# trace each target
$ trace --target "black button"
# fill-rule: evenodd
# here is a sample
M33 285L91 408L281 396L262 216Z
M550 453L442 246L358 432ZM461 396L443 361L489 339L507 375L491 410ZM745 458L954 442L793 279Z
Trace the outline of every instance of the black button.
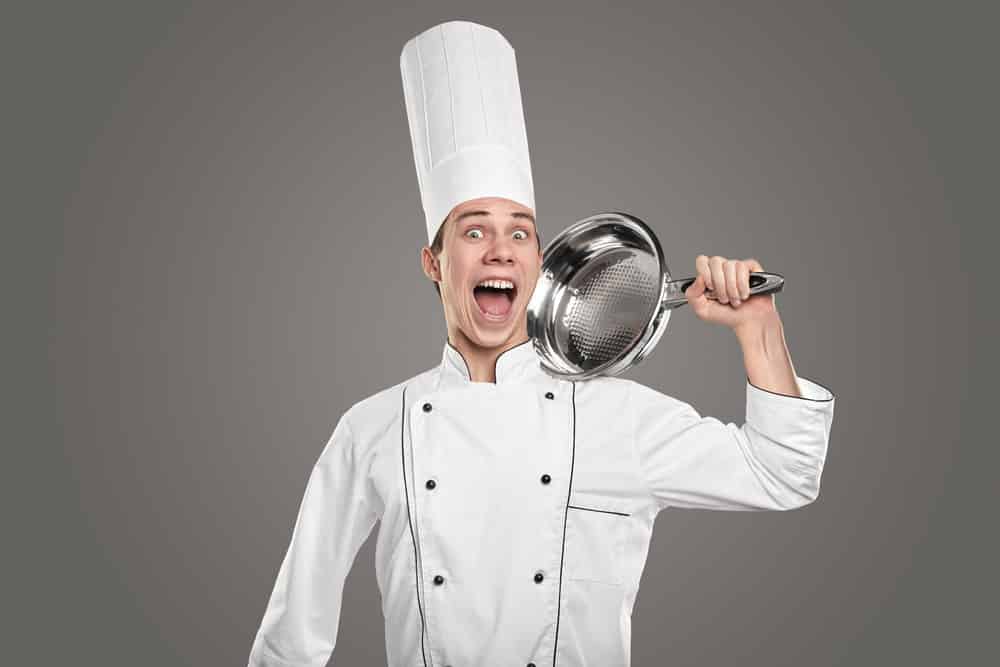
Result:
M434 579L433 580L435 585L439 585L443 584L445 578L441 575L435 575Z
M432 408L432 407L430 403L427 403L423 404L423 410L426 412L430 412Z
M534 576L534 580L536 583L540 583L544 580L544 576L542 572L536 572Z
M527 664L527 667L536 667L536 664L532 662Z
M431 479L427 481L425 485L427 489L433 489L437 486L435 480Z
M547 392L545 395L546 398L551 400L554 399L554 394L551 392Z
M544 484L549 484L551 481L551 476L548 474L543 474L541 477L541 482Z

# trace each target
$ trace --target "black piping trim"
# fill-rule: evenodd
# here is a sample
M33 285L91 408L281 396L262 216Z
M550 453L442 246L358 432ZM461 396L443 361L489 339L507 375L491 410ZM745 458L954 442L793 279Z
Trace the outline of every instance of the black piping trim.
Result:
M569 507L574 509L583 510L594 512L606 513L611 514L622 516L630 516L630 513L625 513L614 511L583 507L579 506L569 505Z
M523 342L505 350L498 355L494 362L493 374L496 379L496 371L499 360L503 355L509 352L532 342L530 338ZM471 371L466 360L459 350L452 345L446 337L446 345L454 350L462 360L465 366L467 378L471 379Z
M801 377L820 386L831 394L831 398L825 399L815 399L804 396L795 396L768 390L751 382L747 375L747 382L754 387L762 391L775 395L802 400L824 403L834 400L835 396L834 392L824 385L809 378Z
M576 416L575 393L576 382L572 382L572 415L573 413L571 468L569 480L569 488L567 494L567 505L564 515L564 525L563 529L557 606L557 616L556 629L553 650L553 667L556 665L560 620L563 574L565 558L565 550L566 532L569 504L569 499L572 493L573 473L575 465L575 448Z
M471 371L466 360L459 350L452 345L449 340L446 339L446 345L452 349L461 358L466 369L466 374L469 379L471 379ZM494 376L495 374L495 367L494 369Z
M424 638L426 631L426 623L420 599L420 580L419 561L409 501L405 461L405 421L407 412L406 407L405 396L407 387L404 385L402 394L401 429L400 433L401 443L401 463L404 486L404 496L406 500L409 527L415 556L415 578L418 608L421 619L421 656L425 667L427 667L427 663L424 642Z

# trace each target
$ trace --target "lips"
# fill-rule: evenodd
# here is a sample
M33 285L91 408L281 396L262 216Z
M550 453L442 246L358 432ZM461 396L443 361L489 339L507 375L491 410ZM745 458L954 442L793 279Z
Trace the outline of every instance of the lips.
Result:
M505 321L510 314L517 294L516 284L512 279L495 277L478 281L477 285L473 289L473 295L482 316L489 321L500 322ZM506 287L507 283L514 286L512 288Z

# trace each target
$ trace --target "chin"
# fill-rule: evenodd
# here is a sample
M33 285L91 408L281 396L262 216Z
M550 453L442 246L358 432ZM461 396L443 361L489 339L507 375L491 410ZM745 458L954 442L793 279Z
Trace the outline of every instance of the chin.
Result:
M484 332L478 329L473 341L477 346L490 349L500 347L506 343L511 338L512 330L508 330L503 332L495 331Z
M477 345L486 348L493 348L502 346L512 339L526 332L526 323L524 310L514 307L503 319L490 317L473 304L476 310L471 313L472 319L471 325L466 333L467 337Z

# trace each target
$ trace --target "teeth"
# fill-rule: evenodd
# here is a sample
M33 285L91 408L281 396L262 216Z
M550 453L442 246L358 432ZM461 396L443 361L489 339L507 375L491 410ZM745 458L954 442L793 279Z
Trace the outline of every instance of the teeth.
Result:
M488 287L502 289L513 289L514 287L513 282L506 280L492 280L485 280L477 284L477 287Z

